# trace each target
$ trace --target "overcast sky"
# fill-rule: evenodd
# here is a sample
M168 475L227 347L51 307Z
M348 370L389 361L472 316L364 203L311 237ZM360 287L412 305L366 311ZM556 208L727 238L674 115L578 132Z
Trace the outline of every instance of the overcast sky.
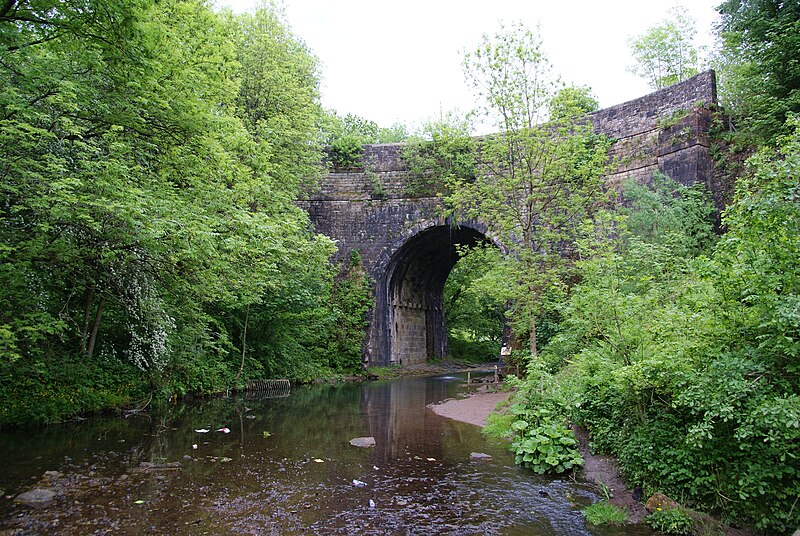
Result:
M283 4L291 30L305 42L322 62L322 103L342 115L352 113L386 126L400 121L412 128L451 109L466 111L473 107L473 99L464 81L461 65L464 50L472 50L478 45L482 34L496 33L500 22L522 21L533 29L539 22L545 50L557 74L567 83L590 86L604 108L651 93L645 81L625 71L631 61L626 40L665 20L669 8L679 3L687 7L697 23L700 44L712 45L711 28L717 17L715 8L722 0L578 0L397 0L390 2L379 0L284 0ZM254 9L259 0L215 0L216 5L230 7L237 12Z

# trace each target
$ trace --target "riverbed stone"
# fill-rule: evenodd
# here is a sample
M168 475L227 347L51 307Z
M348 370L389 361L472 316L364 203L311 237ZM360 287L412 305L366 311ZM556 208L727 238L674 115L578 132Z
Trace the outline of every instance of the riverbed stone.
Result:
M45 507L52 503L56 496L56 492L52 490L39 488L37 488L21 493L16 497L15 501L22 504L33 507Z
M361 437L355 438L350 440L350 444L354 446L363 448L374 447L376 446L376 442L374 437L370 436L368 437Z

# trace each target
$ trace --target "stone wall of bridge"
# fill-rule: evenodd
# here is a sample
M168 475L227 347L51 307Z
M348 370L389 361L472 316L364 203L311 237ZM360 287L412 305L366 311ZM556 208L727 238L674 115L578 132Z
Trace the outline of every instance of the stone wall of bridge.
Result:
M347 259L353 249L359 251L367 271L375 282L375 304L363 350L365 364L379 365L416 363L447 354L447 340L442 301L442 289L450 270L457 260L456 246L493 241L479 222L461 222L455 227L441 217L442 200L436 197L412 197L407 194L410 175L403 162L401 143L364 146L363 167L350 169L334 169L323 177L319 188L300 203L308 212L317 231L338 240L340 259ZM646 184L657 171L685 184L706 183L720 208L725 194L716 179L708 138L716 96L714 72L708 71L683 82L637 99L595 112L590 117L596 132L605 134L616 140L611 150L616 169L605 178L611 186L618 187L628 178Z

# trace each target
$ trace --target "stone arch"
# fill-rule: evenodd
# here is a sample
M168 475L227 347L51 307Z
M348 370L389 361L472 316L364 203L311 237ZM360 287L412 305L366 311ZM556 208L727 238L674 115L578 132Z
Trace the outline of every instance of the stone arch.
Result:
M443 290L448 275L458 260L457 247L493 244L505 252L501 244L492 238L484 225L474 221L465 221L453 225L449 219L437 219L423 222L411 228L389 248L381 260L376 281L376 298L371 337L366 353L370 365L415 364L446 356L448 352L448 344L443 302Z

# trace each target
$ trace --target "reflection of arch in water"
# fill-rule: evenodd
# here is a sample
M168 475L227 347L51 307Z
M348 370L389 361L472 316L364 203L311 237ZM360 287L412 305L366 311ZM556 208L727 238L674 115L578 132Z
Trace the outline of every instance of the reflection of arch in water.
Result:
M443 289L448 275L459 258L457 250L459 246L471 247L484 243L493 244L506 251L497 241L490 238L485 225L469 220L453 226L449 220L439 219L424 222L408 230L404 237L393 244L385 258L380 261L376 289L376 301L372 338L369 350L372 365L402 364L406 365L424 362L429 359L444 357L449 353L443 303Z
M375 438L376 444L372 453L372 463L380 465L407 459L415 455L440 459L442 455L441 448L442 423L444 419L425 406L432 401L442 400L448 397L447 386L445 382L431 378L415 378L390 382L364 382L361 391L361 412L369 435Z

